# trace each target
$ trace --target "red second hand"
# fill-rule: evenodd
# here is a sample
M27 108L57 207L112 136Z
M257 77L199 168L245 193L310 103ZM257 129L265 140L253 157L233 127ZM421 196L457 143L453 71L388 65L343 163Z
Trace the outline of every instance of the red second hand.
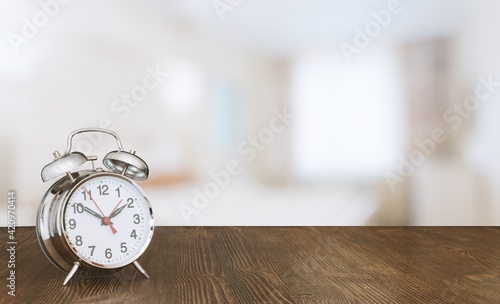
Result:
M107 217L109 218L120 204L123 200L124 199L120 200L120 201L111 212L109 216Z
M113 234L115 234L117 231L112 225L110 222L109 217L106 217L103 213L102 211L97 204L90 194L88 190L87 190L85 186L84 187L85 191L86 191L90 198L96 206L102 215L104 219L104 223L108 224L109 225L111 229ZM115 208L116 210L116 207Z

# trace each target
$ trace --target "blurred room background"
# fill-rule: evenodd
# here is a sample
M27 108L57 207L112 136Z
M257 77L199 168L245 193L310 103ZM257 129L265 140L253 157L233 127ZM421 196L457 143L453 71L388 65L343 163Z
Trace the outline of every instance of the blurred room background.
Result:
M134 149L150 166L150 179L139 183L151 200L157 225L500 225L500 91L500 38L498 34L500 3L493 1L416 1L404 0L308 1L286 0L82 1L78 0L2 1L0 12L0 96L1 196L0 225L6 226L7 190L17 191L18 225L34 225L38 204L52 182L42 183L39 171L52 160L53 150L65 151L68 133L82 127L105 127L118 132L126 149ZM75 136L75 147L86 154L102 157L117 146L111 137L92 135Z

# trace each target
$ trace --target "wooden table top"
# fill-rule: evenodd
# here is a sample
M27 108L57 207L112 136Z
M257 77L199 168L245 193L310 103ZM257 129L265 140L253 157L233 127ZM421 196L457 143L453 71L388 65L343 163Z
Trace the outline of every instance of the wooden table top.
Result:
M66 287L61 284L67 274L55 268L44 255L38 243L34 227L18 227L16 231L16 297L7 295L6 281L7 273L7 250L1 250L2 303L256 303L491 303L500 303L500 227L156 227L151 245L139 261L152 278L147 280L131 265L113 276L98 279L72 278ZM7 228L0 228L0 237L7 243Z

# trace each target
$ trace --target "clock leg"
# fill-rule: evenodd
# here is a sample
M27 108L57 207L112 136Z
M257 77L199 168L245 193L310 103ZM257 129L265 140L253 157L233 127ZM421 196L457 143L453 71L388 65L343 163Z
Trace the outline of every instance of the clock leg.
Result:
M70 280L77 270L80 265L81 264L77 261L73 263L75 264L74 265L66 277L63 283L63 285L66 285L69 280Z
M136 261L133 262L133 263L136 268L137 268L140 273L144 275L148 280L150 277L140 264Z

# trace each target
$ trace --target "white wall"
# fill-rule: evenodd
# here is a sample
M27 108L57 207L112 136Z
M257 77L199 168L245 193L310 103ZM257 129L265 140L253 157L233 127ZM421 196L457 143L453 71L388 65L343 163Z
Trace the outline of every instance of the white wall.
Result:
M469 94L473 94L473 90L478 83L478 77L492 75L494 80L500 83L500 40L498 36L498 28L500 28L500 20L496 14L500 8L500 2L488 0L489 1L474 2L471 6L468 16L459 36L460 40L459 56L467 75ZM500 137L499 133L500 127L500 86L496 92L487 100L481 103L476 113L477 116L473 122L474 128L466 148L467 158L484 178L487 185L486 204L491 206L492 210L490 224L500 225L500 175Z

